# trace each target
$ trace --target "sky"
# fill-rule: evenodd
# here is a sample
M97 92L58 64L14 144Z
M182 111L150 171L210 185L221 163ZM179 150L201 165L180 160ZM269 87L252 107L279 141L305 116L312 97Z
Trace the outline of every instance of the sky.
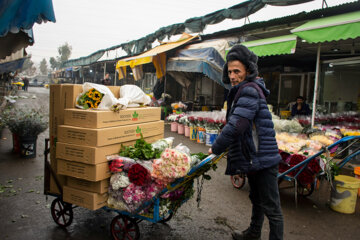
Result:
M87 56L101 49L103 49L143 37L154 32L162 27L171 25L177 23L181 23L190 18L203 16L209 13L235 5L243 1L235 0L130 0L57 0L53 0L56 23L49 22L40 24L35 24L33 28L35 41L34 45L26 48L27 53L32 55L32 59L37 65L44 57L48 63L50 58L58 56L58 47L62 45L66 42L72 47L72 52L71 59ZM291 6L277 7L271 6L267 6L249 17L250 22L262 21L294 14L304 11L309 11L322 8L322 0L313 0L312 2ZM208 25L201 34L207 34L219 31L242 26L244 23L244 19L238 20L226 20L218 24L212 25ZM341 4L356 1L354 0L326 0L329 7ZM117 57L124 55L119 51Z

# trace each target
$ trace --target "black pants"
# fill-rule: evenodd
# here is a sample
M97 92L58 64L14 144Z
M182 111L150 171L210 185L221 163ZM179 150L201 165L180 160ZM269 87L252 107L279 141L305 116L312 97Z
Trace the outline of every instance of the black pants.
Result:
M250 188L250 194L249 196L252 203L252 215L251 219L250 230L255 233L261 233L261 231L264 219L265 214L269 220L270 230L269 240L283 240L283 217L281 209L279 192L278 187L277 178L278 170L278 166L268 168L247 175L248 177Z

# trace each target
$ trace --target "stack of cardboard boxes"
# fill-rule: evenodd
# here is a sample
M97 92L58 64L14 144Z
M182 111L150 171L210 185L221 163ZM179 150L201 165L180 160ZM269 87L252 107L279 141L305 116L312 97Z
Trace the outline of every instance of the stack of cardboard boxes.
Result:
M89 110L75 109L76 98L82 91L82 85L67 84L65 85L50 85L50 136L51 142L50 159L52 167L58 175L57 177L63 187L63 201L94 210L104 206L107 200L107 193L109 184L110 174L108 165L107 156L118 153L122 145L126 146L133 145L140 136L142 134L146 141L150 143L160 139L164 137L164 122L160 120L161 111L160 108L145 107L139 108L130 108L116 113L111 111ZM53 178L50 178L50 192L55 193L60 192L55 183ZM109 87L114 94L118 99L120 87Z

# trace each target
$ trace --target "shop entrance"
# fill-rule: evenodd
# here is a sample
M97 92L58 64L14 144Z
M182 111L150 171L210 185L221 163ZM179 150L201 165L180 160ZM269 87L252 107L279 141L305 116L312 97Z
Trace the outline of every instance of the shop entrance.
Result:
M288 73L280 74L278 94L278 107L279 111L278 114L280 114L280 111L291 111L291 107L295 102L297 96L301 96L305 97L307 103L311 102L313 98L314 79L315 75L312 71L308 73Z

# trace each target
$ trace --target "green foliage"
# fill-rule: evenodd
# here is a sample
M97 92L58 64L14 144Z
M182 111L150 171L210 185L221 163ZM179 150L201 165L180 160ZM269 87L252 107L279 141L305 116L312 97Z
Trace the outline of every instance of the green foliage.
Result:
M127 157L138 160L149 160L153 159L160 158L161 153L159 149L153 149L151 144L147 143L144 139L142 134L141 133L141 138L137 140L134 146L124 146L122 145L119 155L122 156Z
M48 69L47 62L45 58L43 58L43 59L40 63L40 72L44 75L46 75L48 71Z
M58 48L58 52L60 56L59 57L60 62L62 63L66 61L70 58L72 50L72 48L66 41L64 44L59 47Z

